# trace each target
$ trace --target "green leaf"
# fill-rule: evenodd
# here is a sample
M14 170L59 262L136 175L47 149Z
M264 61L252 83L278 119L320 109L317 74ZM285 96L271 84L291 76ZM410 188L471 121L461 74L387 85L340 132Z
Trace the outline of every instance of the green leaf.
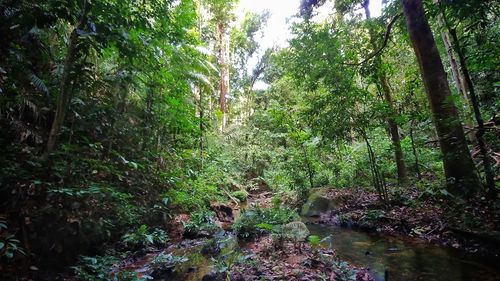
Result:
M265 230L272 231L274 226L274 225L267 223L260 223L256 225L257 228Z

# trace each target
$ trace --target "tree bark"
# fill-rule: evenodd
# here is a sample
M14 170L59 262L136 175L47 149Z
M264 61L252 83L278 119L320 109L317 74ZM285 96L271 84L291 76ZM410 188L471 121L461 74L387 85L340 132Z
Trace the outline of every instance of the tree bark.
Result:
M468 197L474 194L480 186L466 141L464 131L456 107L453 102L445 71L431 30L423 8L422 0L401 0L403 7L407 27L411 42L418 61L422 78L427 94L437 133L440 146L443 156L443 163L447 184L447 188L450 193L464 197Z
M60 92L58 98L55 116L52 123L44 155L45 160L52 153L55 148L61 127L64 121L71 97L73 82L73 69L77 56L78 30L83 29L85 25L87 15L89 8L89 4L85 1L80 19L76 27L75 26L71 33L62 76L60 84Z

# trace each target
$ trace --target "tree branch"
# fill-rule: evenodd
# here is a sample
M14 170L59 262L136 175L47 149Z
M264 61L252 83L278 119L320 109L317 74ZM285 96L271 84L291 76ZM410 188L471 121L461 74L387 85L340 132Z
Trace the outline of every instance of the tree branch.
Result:
M362 61L357 63L343 63L341 64L352 66L358 66L363 64L380 54L387 45L393 25L402 14L403 13L399 13L392 18L387 27L387 28L386 32L384 36L384 40L382 46L377 50L372 53L366 58Z

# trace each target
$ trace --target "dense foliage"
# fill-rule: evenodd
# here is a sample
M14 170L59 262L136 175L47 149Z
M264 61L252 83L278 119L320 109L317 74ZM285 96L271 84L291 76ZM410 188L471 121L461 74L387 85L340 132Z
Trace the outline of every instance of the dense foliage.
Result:
M375 192L382 206L398 203L410 186L433 198L454 201L482 198L498 209L500 145L497 116L499 103L499 7L496 1L425 1L425 16L434 35L439 61L449 76L444 82L452 92L444 97L447 110L434 109L431 88L411 32L411 14L401 15L402 9L421 0L386 1L381 17L371 17L367 1L336 1L329 17L316 15L325 1L302 1L301 12L291 25L292 37L285 47L263 50L258 43L270 14L247 13L236 22L237 1L156 0L152 1L114 0L0 0L0 241L0 258L7 277L29 270L26 264L35 264L60 271L81 260L76 272L81 280L134 280L135 276L109 276L107 271L118 258L104 255L103 246L121 242L128 250L167 244L178 214L190 214L190 222L183 222L185 236L213 235L222 229L215 224L213 202L240 207L254 191L270 191L272 208L247 208L231 227L242 237L256 236L298 218L297 213L313 188L362 189ZM450 177L449 159L454 154L470 161L470 185L461 185L462 179ZM460 149L454 149L442 133L444 126L467 137ZM258 80L267 84L266 89L254 89ZM316 248L319 239L313 236L308 240ZM169 256L171 265L180 261Z

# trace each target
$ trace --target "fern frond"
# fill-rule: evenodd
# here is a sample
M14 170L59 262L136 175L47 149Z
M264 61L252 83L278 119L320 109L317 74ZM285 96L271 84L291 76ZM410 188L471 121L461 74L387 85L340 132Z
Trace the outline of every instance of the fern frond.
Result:
M34 74L31 74L30 77L30 83L39 91L46 95L50 94L49 93L48 87L46 86L44 81Z
M34 118L38 120L39 114L38 106L31 101L23 98L22 105L24 108L28 108L31 112L33 114Z

